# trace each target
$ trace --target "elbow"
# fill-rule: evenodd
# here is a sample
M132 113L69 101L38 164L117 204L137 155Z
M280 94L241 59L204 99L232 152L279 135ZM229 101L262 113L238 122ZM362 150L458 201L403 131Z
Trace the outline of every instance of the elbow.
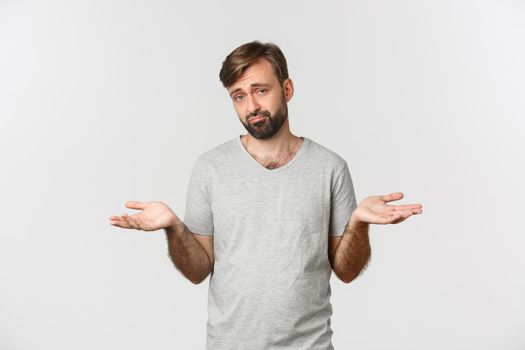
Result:
M370 250L369 252L359 265L355 266L355 268L345 271L338 273L336 273L339 278L343 283L348 284L354 280L360 275L361 275L368 265L368 264L370 260Z
M190 281L195 285L199 285L197 284L203 283L201 282L205 280L203 279L190 279Z
M354 274L356 273L352 274L351 274L339 276L339 278L343 283L348 284L354 280L359 274L360 273Z
M353 271L341 271L340 269L334 268L333 267L333 271L339 280L346 284L350 283L353 279L354 280L356 276L357 278L357 274L353 273L351 272Z
M204 278L195 278L191 277L193 278L188 278L190 281L191 282L195 285L197 285L201 283L206 279Z
M203 282L207 277L210 273L210 271L208 271L208 272L199 276L189 276L188 279L195 285L197 285Z

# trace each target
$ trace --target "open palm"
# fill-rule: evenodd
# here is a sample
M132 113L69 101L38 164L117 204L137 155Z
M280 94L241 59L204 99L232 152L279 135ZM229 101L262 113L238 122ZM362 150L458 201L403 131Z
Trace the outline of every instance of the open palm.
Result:
M159 201L143 202L133 201L129 201L125 203L127 208L142 210L142 212L131 215L131 216L125 213L120 216L110 216L110 224L120 227L148 231L152 231L167 227L172 225L179 220L175 213L165 204Z
M387 202L398 200L404 197L403 192L396 192L385 195L370 196L361 201L352 215L356 217L359 221L374 224L396 224L403 221L413 214L422 214L422 204L394 205L388 205Z

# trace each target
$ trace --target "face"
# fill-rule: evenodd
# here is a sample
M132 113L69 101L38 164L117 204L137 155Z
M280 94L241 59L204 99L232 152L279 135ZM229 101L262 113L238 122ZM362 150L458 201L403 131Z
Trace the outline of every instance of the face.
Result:
M261 139L268 139L275 135L286 121L288 112L287 107L287 103L291 98L293 94L293 85L290 79L287 79L281 87L270 63L266 59L261 59L246 69L246 70L233 85L227 88L237 113L241 122L245 128L254 138Z

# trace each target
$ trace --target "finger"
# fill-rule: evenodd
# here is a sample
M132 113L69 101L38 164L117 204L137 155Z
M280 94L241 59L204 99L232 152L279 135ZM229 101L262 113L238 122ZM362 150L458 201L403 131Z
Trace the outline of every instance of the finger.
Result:
M125 204L126 207L128 208L141 210L145 209L146 205L146 203L145 202L133 201L127 201Z
M385 201L383 202L388 202L402 199L404 195L403 194L402 192L396 192L386 195L380 196L381 200Z
M394 213L392 214L382 215L380 219L380 224L390 224L401 218L403 216L399 213Z
M134 224L136 229L139 230L144 230L144 224L140 216L137 214L138 215L127 216L129 220L131 220Z
M114 216L110 217L110 224L112 224L112 225L124 228L130 228L129 225L126 220L125 220L121 217L117 216Z
M140 230L145 230L145 227L144 222L143 222L141 217L137 215L134 219L135 222Z
M139 230L143 229L139 226L139 223L138 223L136 215L131 215L133 216L126 215L129 220L133 223L135 229Z
M410 204L408 205L391 205L390 207L395 210L397 211L404 210L408 210L421 209L423 205L419 204Z
M135 222L133 221L131 217L126 214L123 214L122 216L131 227L132 228L136 229L138 228Z
M415 214L418 214L422 212L422 210L417 208L412 208L414 209L410 209L399 211L394 212L403 216L409 217L408 216Z
M396 224L401 222L405 220L410 216L419 214L423 211L420 209L413 209L411 210L407 210L400 212L396 212L393 217L391 223Z
M413 215L410 213L397 213L393 215L390 221L391 224L396 224L401 222L405 220L411 215Z

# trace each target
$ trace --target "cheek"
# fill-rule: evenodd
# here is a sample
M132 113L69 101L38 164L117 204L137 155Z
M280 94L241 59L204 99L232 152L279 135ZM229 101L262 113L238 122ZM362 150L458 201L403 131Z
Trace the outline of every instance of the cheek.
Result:
M234 103L233 106L236 113L239 117L244 119L244 108L243 108L239 105Z
M272 101L271 106L268 110L274 115L278 113L278 112L282 112L283 108L283 101L280 100L280 99L276 99Z
M286 99L284 95L282 94L277 94L273 96L271 101L273 108L277 110L281 108L283 104L286 104Z
M238 106L235 110L238 117L242 122L246 123L247 121L247 116L248 112L244 109L242 108L238 108Z

